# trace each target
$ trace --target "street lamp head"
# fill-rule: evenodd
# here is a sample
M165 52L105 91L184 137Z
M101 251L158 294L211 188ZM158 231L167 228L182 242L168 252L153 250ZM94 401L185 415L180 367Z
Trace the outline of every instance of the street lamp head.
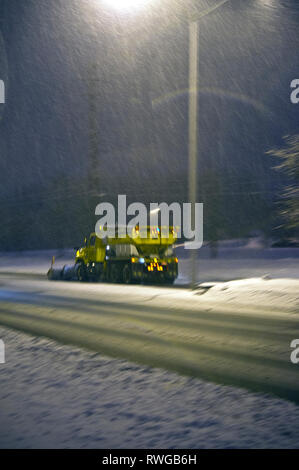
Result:
M161 209L160 208L156 208L152 210L151 209L150 214L155 214L159 212L160 212Z
M105 3L109 5L113 8L119 11L126 12L131 12L147 6L147 4L151 3L153 0L104 0Z

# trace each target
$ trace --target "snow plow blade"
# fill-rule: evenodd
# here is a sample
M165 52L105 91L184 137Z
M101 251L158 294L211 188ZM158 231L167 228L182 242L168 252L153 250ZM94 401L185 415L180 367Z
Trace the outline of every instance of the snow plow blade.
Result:
M63 269L56 269L50 268L47 273L47 278L50 280L62 280L62 273Z
M55 269L51 267L48 272L47 276L49 280L67 280L72 281L78 280L77 269L78 271L78 265L66 265L61 269Z

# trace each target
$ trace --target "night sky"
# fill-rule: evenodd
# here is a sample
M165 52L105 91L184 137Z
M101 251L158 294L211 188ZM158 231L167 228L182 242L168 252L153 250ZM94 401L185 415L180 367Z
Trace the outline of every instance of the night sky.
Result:
M12 212L20 199L44 190L51 182L65 178L77 180L86 178L90 162L88 157L89 139L89 83L91 78L97 78L94 83L99 151L97 167L103 189L109 193L109 178L114 181L113 191L129 182L144 185L147 179L156 179L160 185L167 181L170 199L176 200L177 188L186 188L188 157L188 26L185 7L197 4L199 12L216 1L187 2L155 0L153 6L135 15L117 15L104 1L96 0L0 0L0 77L6 84L6 105L0 105L0 179L0 196L5 205L8 201ZM282 135L298 133L299 106L290 102L290 82L299 76L299 3L295 0L231 0L216 12L200 20L199 51L199 173L212 169L225 174L232 193L235 182L244 180L244 191L250 191L252 181L261 190L274 192L276 181L271 168L274 164L264 151L282 144ZM24 204L23 213L29 207Z

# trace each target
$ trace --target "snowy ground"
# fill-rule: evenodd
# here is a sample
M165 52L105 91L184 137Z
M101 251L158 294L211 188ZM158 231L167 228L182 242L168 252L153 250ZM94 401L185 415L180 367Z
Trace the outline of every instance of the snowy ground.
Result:
M292 403L260 394L253 394L237 388L216 385L192 378L184 377L162 370L143 367L121 360L115 360L43 339L37 338L1 328L0 333L6 344L6 364L0 364L0 448L212 448L299 448L298 434L299 408Z

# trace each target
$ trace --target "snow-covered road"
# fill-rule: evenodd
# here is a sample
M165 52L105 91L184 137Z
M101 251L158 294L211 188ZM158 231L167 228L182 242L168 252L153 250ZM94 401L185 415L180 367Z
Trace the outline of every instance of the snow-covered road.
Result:
M144 367L122 360L116 360L51 341L0 328L0 337L4 339L6 347L6 363L0 365L0 448L165 448L298 448L299 407L287 401L226 386L221 386L161 370Z
M218 284L205 293L172 288L55 282L0 275L0 324L57 340L65 344L72 344L109 356L124 359L154 367L158 367L222 384L230 384L253 390L268 392L299 402L299 366L290 361L291 341L299 337L298 280L271 280L255 279Z

